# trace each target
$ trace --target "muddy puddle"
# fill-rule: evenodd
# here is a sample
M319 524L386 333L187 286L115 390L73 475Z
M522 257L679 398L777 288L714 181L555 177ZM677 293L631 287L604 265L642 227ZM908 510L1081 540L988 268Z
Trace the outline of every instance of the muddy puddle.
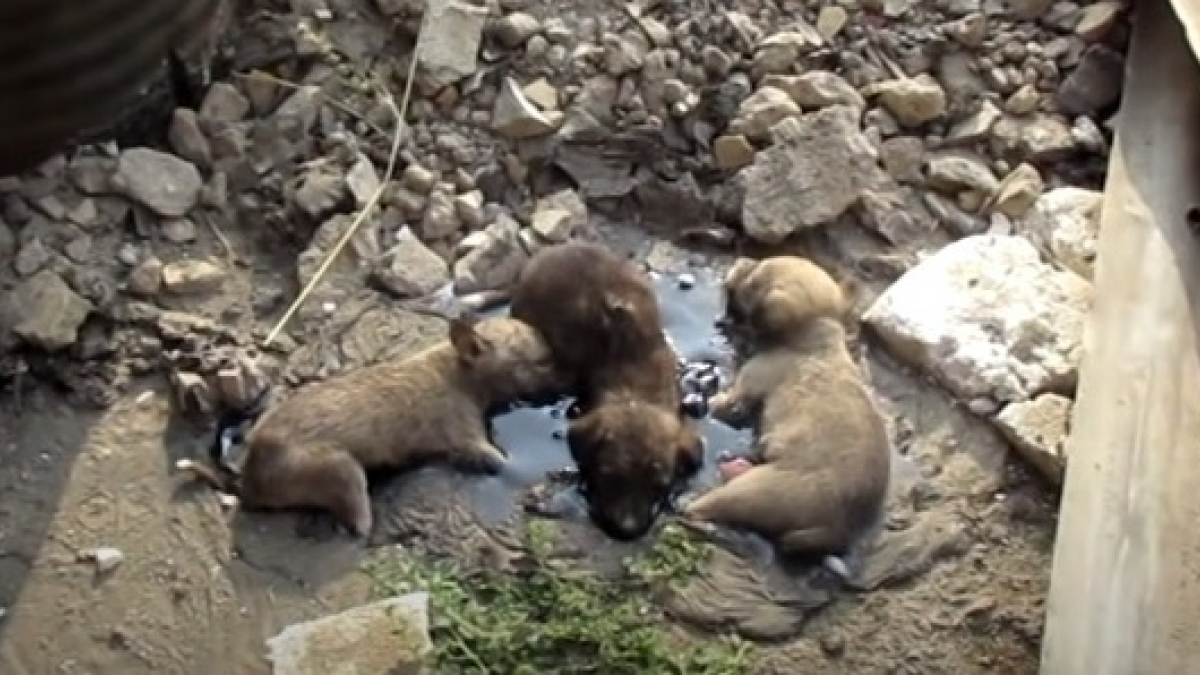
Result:
M547 475L570 469L573 465L565 438L573 401L567 399L545 407L516 406L493 417L491 427L492 439L509 453L509 463L501 474L477 478L467 482L465 498L483 525L494 525L511 517L526 492L546 479ZM734 366L732 352L714 324L724 307L719 280L712 273L700 272L676 275L652 274L668 338L684 365L706 364L722 386L730 380ZM747 447L751 440L750 431L736 430L705 415L695 421L705 440L706 462L691 484L692 488L711 486L718 480L716 461L721 453ZM574 520L586 520L586 508L581 496L572 488L554 492L542 511ZM488 315L505 315L507 306L489 311Z

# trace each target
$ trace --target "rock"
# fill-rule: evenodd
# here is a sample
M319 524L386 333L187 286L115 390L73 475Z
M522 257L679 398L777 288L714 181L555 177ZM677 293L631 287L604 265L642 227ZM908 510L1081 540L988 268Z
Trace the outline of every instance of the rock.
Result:
M374 273L375 280L400 298L411 298L424 296L444 286L450 279L449 267L446 261L420 241L410 227L403 227L397 232L395 245L384 253L379 266Z
M1078 64L1063 81L1058 90L1056 98L1059 108L1068 115L1093 114L1114 104L1119 100L1123 89L1123 78L1125 66L1124 57L1120 52L1106 46L1097 44L1089 47L1082 55Z
M458 219L453 199L453 190L447 186L439 186L430 193L424 216L421 225L421 237L427 241L439 240L449 237L459 230L461 225Z
M161 290L163 281L162 274L164 266L163 262L154 256L150 256L133 267L126 281L127 290L132 294L144 297L151 297L155 295Z
M180 244L195 241L196 237L196 226L192 221L185 218L171 218L163 221L160 229L165 239L170 242Z
M877 97L882 105L892 114L901 125L908 127L916 127L939 118L945 113L948 104L945 90L932 76L922 73L916 77L890 80L873 84L864 89L864 95Z
M786 92L797 105L806 110L814 110L838 104L848 105L863 111L866 106L865 99L852 85L843 78L833 73L825 71L811 71L798 76L778 75L769 75L763 79L762 87L773 87Z
M885 174L879 173L871 185L864 187L854 210L863 225L879 234L893 245L900 246L920 240L936 227L936 222L927 211L913 192L897 185Z
M46 266L53 256L39 237L33 237L19 249L13 263L14 269L19 276L26 277L34 274Z
M547 79L542 77L521 89L526 99L530 101L543 111L554 110L558 109L559 99L559 95L558 91Z
M1016 168L1001 180L990 203L993 211L1001 213L1011 218L1019 218L1023 216L1043 193L1045 185L1040 174L1036 168L1029 164L1023 163Z
M413 163L408 165L403 171L400 178L400 182L403 187L417 194L426 195L432 190L438 179L436 174L418 164Z
M316 164L306 169L296 190L292 195L292 200L303 212L314 219L320 219L337 209L347 197L347 187L345 178L328 165Z
M356 161L346 175L345 180L346 185L356 204L359 209L363 208L368 204L380 187L380 180L370 159L364 154L360 152Z
M898 136L884 141L880 148L880 161L887 172L897 181L908 183L919 183L925 179L923 168L925 164L925 146L920 138L909 136Z
M998 186L998 181L985 161L977 157L962 152L947 152L938 154L930 158L927 164L928 182L930 187L949 194L955 194L969 189L989 196Z
M48 352L59 351L75 343L80 328L93 308L91 303L73 291L59 275L48 269L44 269L16 286L10 297L9 308L13 332L23 340Z
M1064 267L1089 280L1093 278L1103 197L1102 193L1081 188L1067 186L1054 189L1041 196L1027 215L1020 232L1030 240L1051 259L1056 261Z
M1026 115L1036 110L1039 106L1041 102L1041 94L1033 84L1027 84L1020 87L1007 98L1004 103L1004 110L1015 115Z
M1060 118L1046 114L1036 113L1026 117L1003 116L992 129L993 142L998 154L1017 154L1022 160L1037 164L1046 164L1060 161L1070 156L1075 150L1075 143L1071 128Z
M226 82L214 82L209 88L201 105L198 112L199 118L209 122L228 123L234 123L243 120L250 111L250 101L234 86Z
M516 81L509 77L505 77L494 106L492 117L492 126L499 133L507 138L514 140L528 139L549 134L555 130L553 122L525 97Z
M503 214L497 221L480 232L479 243L454 264L454 290L456 294L463 295L480 291L505 289L514 282L528 259L528 254L521 243L519 223Z
M208 140L200 129L198 118L195 112L186 108L177 108L174 112L168 130L168 141L173 151L181 157L192 163L202 167L208 167L212 165L212 151Z
M603 38L605 71L611 76L620 77L626 74L640 70L643 66L648 47L645 43L620 35L606 33Z
M6 260L13 256L16 248L16 238L11 228L2 220L0 220L0 260Z
M987 20L983 13L973 12L965 16L942 24L943 30L953 39L964 46L973 48L981 46L987 38Z
M858 200L863 184L882 170L876 164L875 154L870 142L859 129L859 111L851 106L836 105L800 117L786 119L773 129L775 144L756 154L753 164L739 174L746 189L742 217L745 230L749 236L764 243L777 244L796 231L826 223L842 214Z
M496 24L494 30L495 36L505 48L514 49L521 46L530 38L541 30L541 25L537 18L530 14L523 12L513 12L500 19Z
M1108 36L1120 17L1123 10L1124 3L1114 0L1103 0L1083 7L1082 6L1080 18L1075 27L1075 33L1086 42L1093 43L1102 41Z
M163 286L170 292L183 295L205 294L220 290L225 278L225 271L219 266L212 262L205 260L183 260L164 264L162 271Z
M543 238L552 243L563 243L588 224L588 216L586 205L576 192L568 189L560 191L539 200L535 206L530 225L533 230Z
M1006 406L996 417L997 426L1019 454L1056 485L1061 485L1067 462L1066 449L1073 406L1073 400L1054 393L1045 393L1029 401L1014 402Z
M818 15L815 27L818 34L826 41L830 40L842 31L848 22L849 16L847 10L837 5L826 5L821 8Z
M770 73L784 73L790 71L800 57L820 48L824 42L817 30L798 20L792 24L793 29L770 35L759 43L753 59L752 70L757 77Z
M734 119L729 126L729 134L745 136L750 139L762 140L767 138L772 127L781 120L799 115L801 111L799 106L784 90L770 86L763 86L741 102Z
M739 169L752 163L754 159L756 152L753 146L744 135L725 135L717 138L714 142L712 148L714 163L718 169L729 170Z
M148 148L139 147L123 151L119 157L114 184L123 194L163 217L180 217L186 215L197 203L203 182L199 172L194 165L175 156Z
M429 634L428 607L429 594L422 592L387 599L307 622L290 625L266 643L274 675L328 675L334 673L387 673L391 675L416 675L423 672L433 648Z
M930 372L965 403L987 398L999 402L1023 401L1046 391L1072 391L1076 383L1084 322L1091 303L1092 285L1073 273L1060 271L1043 262L1034 246L1020 236L974 235L952 243L909 270L876 300L863 319L898 357Z
M123 553L118 549L114 547L97 547L99 548L86 549L79 552L78 559L82 562L91 562L94 566L96 573L102 575L112 571L122 563L124 559Z
M426 5L416 50L426 74L433 83L442 86L450 85L475 73L478 65L477 58L488 13L487 7L477 6L463 0L430 0Z
M456 195L453 199L455 214L460 223L468 229L473 231L483 227L485 222L484 196L482 190L473 190L463 194Z
M211 415L215 409L215 395L206 378L196 373L181 371L175 371L170 374L169 378L173 394L181 408L188 413L204 415Z
M1036 20L1045 16L1056 0L1004 0L1006 4L1015 18L1025 20Z
M984 220L964 211L953 201L932 192L926 192L922 197L924 204L935 219L950 232L960 236L966 236L983 233L987 228L987 224Z

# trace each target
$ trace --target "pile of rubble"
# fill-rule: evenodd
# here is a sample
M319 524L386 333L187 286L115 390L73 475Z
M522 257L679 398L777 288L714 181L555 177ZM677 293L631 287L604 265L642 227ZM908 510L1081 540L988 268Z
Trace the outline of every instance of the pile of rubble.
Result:
M85 148L1 185L0 254L7 297L2 347L23 344L92 361L114 354L152 360L155 348L180 342L161 323L203 323L211 335L200 343L236 344L263 327L312 275L355 216L381 190L382 201L290 330L302 339L368 285L400 298L420 297L450 285L459 293L504 288L538 247L585 234L598 213L678 232L711 228L775 245L802 231L855 224L896 250L924 258L873 304L865 319L900 357L931 372L977 413L991 416L1052 477L1062 472L1061 446L1078 364L1081 327L1088 303L1107 136L1103 123L1120 96L1125 34L1122 3L1036 0L846 0L836 4L783 0L752 0L735 4L643 0L615 8L510 0L477 4L462 0L292 0L290 11L244 10L246 43L297 54L290 62L213 85L198 110L175 110L166 148ZM385 175L396 121L382 90L399 102L415 44L420 66L396 173ZM289 271L269 267L280 245L299 239L303 248ZM140 369L120 364L104 376L111 387ZM95 322L107 327L100 347L81 345ZM153 325L134 339L111 326Z

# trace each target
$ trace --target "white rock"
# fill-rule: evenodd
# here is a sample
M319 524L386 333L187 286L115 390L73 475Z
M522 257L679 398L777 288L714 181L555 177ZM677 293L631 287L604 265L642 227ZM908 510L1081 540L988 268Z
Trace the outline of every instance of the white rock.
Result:
M1018 231L1029 239L1051 259L1089 280L1093 278L1103 194L1096 191L1067 186L1054 189L1041 196L1026 215L1023 225Z
M1052 482L1061 485L1066 463L1065 448L1069 433L1073 400L1057 394L1047 393L1038 396L1032 400L1012 403L1005 407L996 418L997 426L1020 454Z
M478 65L477 58L488 13L487 8L456 0L428 0L416 48L422 65L432 80L446 86L475 73Z
M314 620L291 625L267 641L268 659L272 663L274 675L372 675L384 673L419 673L432 649L428 617L428 593L421 592L387 599Z
M80 552L78 557L82 561L90 562L94 565L95 569L98 574L104 574L113 570L123 562L124 558L123 554L119 549L112 547L96 547L98 548L88 549Z
M1020 236L974 235L952 243L908 271L876 300L864 316L864 322L873 328L897 356L932 373L965 403L984 397L1003 402L1021 401L1046 391L1071 391L1076 384L1084 321L1091 302L1092 285L1074 273L1057 270L1041 260L1037 250Z
M510 139L521 140L549 134L555 129L553 122L522 93L520 85L511 78L505 77L495 103L492 116L492 127L502 135Z

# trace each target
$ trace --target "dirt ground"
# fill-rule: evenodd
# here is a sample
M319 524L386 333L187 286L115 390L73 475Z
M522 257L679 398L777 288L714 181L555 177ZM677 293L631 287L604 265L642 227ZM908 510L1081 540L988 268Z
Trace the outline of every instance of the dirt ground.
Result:
M502 537L489 532L446 488L470 480L433 470L397 479L379 488L377 528L369 547L331 532L323 519L304 514L234 514L211 491L183 486L171 467L181 457L203 456L213 436L208 421L188 422L174 410L170 388L157 364L160 350L199 348L167 335L171 317L131 315L112 310L92 318L70 354L51 358L29 351L8 351L0 361L0 646L0 669L11 674L268 673L263 641L288 625L363 603L372 589L360 565L379 546L419 547L435 554L486 560ZM679 620L739 628L746 634L770 638L756 673L952 673L1036 673L1055 522L1054 495L1015 458L997 432L920 375L909 372L864 338L861 347L872 385L893 425L899 462L884 533L867 545L851 588L827 592L804 577L783 578L780 571L727 555L669 603L668 611ZM220 223L221 238L202 224L185 244L119 227L91 232L83 269L111 294L121 273L118 252L132 243L164 260L208 257L229 262L222 294L160 299L157 305L216 323L236 335L264 334L297 291L296 258L313 232L282 229L271 206L251 203ZM283 370L298 380L411 352L442 336L440 320L411 312L360 284L342 286L332 312L317 298L295 320ZM944 240L915 240L899 250L839 222L798 247L857 283L860 309L900 273L917 250L938 247ZM733 259L728 251L685 251L659 237L654 217L641 214L647 228L617 225L593 213L597 236L664 272L699 268L717 273ZM102 546L118 549L123 559L114 569L99 573L87 553ZM585 527L578 527L578 547L615 547ZM48 244L62 246L70 236L51 230L37 234ZM0 282L13 286L12 264L0 259ZM207 329L199 343L220 343L224 328ZM32 181L44 194L57 192L52 178Z

